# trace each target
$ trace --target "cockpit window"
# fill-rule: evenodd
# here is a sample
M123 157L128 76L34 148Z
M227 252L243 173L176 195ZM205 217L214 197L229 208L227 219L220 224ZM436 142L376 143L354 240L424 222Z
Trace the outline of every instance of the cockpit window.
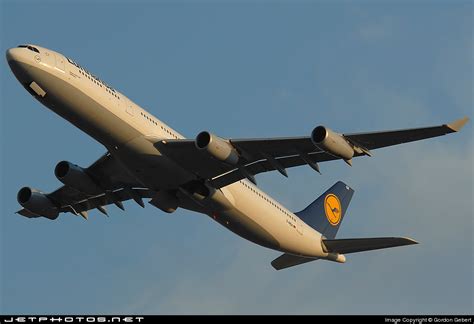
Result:
M30 45L18 45L19 48L26 48L34 52L39 53L40 53L38 49Z

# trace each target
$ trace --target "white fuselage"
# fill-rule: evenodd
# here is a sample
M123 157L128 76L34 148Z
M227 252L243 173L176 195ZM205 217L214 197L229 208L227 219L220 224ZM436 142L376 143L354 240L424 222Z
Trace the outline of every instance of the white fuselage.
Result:
M85 132L104 145L130 175L145 187L158 191L178 188L182 184L194 180L196 176L178 165L161 153L152 143L158 139L183 139L184 137L123 95L88 72L73 61L56 52L35 45L40 53L36 53L26 48L12 48L7 53L7 58L17 78L41 103ZM288 253L310 257L328 257L321 246L321 234L302 221L298 217L247 180L242 180L218 190L219 195L203 201L201 205L194 204L192 199L182 196L180 206L189 209L205 213L227 228L241 236L258 244ZM33 81L40 88L35 91L30 85ZM44 91L44 96L38 95L38 91Z

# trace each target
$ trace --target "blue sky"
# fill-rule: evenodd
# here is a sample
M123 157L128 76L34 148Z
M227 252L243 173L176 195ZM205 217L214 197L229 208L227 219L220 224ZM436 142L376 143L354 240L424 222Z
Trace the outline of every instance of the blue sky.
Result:
M57 161L68 160L86 167L105 151L102 146L35 101L15 80L4 58L1 68L1 122L0 313L268 314L375 314L472 313L473 309L473 134L471 123L459 134L373 152L375 157L356 159L351 169L342 162L322 163L322 176L306 167L289 170L289 180L276 173L257 176L259 186L292 210L300 210L339 179L355 188L355 194L338 237L409 236L421 242L417 246L349 255L347 264L319 261L277 273L269 263L280 254L245 241L204 216L181 210L168 216L149 205L144 209L127 202L125 213L112 206L109 219L94 211L87 222L78 216L62 215L55 223L45 219L30 220L17 215L16 191L25 184L50 192L60 185L52 172ZM320 123L342 133L434 125L473 115L473 5L471 1L367 1L243 2L225 1L145 2L5 1L1 2L1 51L22 43L32 43L56 50L72 58L187 137L194 137L199 131L209 130L224 137L307 136Z

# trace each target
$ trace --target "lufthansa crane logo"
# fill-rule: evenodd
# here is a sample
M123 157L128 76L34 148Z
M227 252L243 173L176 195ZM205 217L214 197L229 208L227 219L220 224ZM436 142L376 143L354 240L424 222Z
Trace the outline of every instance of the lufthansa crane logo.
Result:
M324 203L324 207L326 216L329 222L332 226L337 226L340 222L342 214L342 211L340 202L337 196L333 194L328 194L325 198Z

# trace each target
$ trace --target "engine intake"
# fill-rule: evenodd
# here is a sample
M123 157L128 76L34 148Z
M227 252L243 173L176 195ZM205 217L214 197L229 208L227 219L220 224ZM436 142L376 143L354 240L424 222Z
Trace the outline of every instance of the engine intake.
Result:
M328 153L341 158L347 161L351 160L354 155L354 149L346 140L341 134L336 133L330 129L326 127L322 126L318 126L312 131L311 136L311 140L313 143L315 145Z
M53 220L57 218L59 214L59 210L45 194L33 188L28 187L24 187L19 190L17 196L17 200L22 207L28 210L33 213L47 218Z
M103 191L91 178L84 169L74 164L67 161L60 161L56 166L54 171L56 178L64 184L73 188L83 193L92 195L101 193Z
M232 165L237 165L239 158L239 154L229 141L219 137L206 131L203 131L196 136L195 142L195 146L200 150L204 150L210 155L218 160L225 162Z

